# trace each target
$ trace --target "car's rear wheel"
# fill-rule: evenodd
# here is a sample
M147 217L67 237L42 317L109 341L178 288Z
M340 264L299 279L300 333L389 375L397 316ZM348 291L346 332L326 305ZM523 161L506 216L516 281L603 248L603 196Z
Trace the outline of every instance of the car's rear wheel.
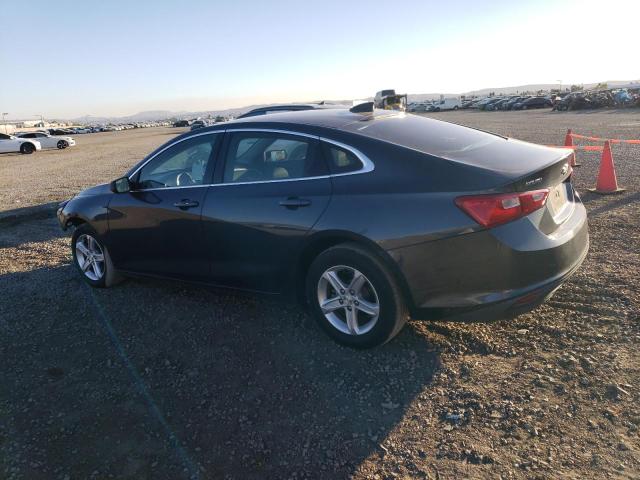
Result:
M64 149L68 147L68 142L63 140L61 140L57 142L57 148L60 149Z
M26 142L28 143L23 143L20 148L20 152L23 154L31 154L36 150L35 146L31 143Z
M408 312L398 284L394 276L381 260L357 244L346 243L331 248L320 254L311 265L307 277L307 298L316 321L327 334L339 343L356 348L370 348L387 342L399 332L408 318Z
M108 250L95 231L88 224L83 224L76 229L72 237L72 254L74 263L84 280L90 285L94 287L101 288L112 286L120 280L120 276L113 266Z

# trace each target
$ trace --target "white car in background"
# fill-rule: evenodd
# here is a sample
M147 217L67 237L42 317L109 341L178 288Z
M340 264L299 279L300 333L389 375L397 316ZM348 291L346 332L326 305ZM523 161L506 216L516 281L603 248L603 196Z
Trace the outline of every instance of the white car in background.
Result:
M442 98L439 100L434 100L428 111L434 111L436 112L448 110L457 110L461 107L461 103L459 99L455 98Z
M18 138L12 135L0 134L0 153L19 152L25 154L30 154L42 148L40 142L34 139L28 139Z
M66 136L53 136L47 133L41 132L25 132L17 135L18 138L27 139L33 139L39 142L43 148L53 148L64 149L70 146L74 146L76 143L72 137Z

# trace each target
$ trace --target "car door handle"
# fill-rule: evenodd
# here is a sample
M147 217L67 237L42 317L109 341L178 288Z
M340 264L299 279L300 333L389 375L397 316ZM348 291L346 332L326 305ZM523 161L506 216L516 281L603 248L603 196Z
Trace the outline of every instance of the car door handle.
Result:
M311 205L311 201L307 199L304 199L296 197L290 197L280 201L279 205L290 209L294 209Z
M174 203L173 205L181 209L185 209L196 207L199 205L199 202L191 200L185 199L183 199L178 202Z

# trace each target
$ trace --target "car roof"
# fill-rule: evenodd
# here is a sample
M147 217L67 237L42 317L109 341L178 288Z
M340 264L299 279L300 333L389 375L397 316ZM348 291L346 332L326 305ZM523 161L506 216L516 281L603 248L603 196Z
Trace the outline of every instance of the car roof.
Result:
M348 126L355 123L360 124L364 121L375 119L379 119L389 116L397 116L399 112L394 112L382 110L377 110L372 114L353 113L348 108L331 108L323 109L319 109L287 111L243 118L239 118L225 123L227 126L232 125L258 123L284 123L304 125L308 126L330 128L342 130L349 130Z
M443 153L449 146L448 142L454 128L458 135L465 135L471 144L478 141L490 142L497 138L506 138L477 129L465 128L451 123L403 112L376 109L373 113L354 113L345 108L341 109L313 110L278 113L230 121L208 129L213 130L225 129L229 131L245 127L287 129L295 125L331 129L383 141L426 153Z
M243 118L259 114L263 112L286 111L296 111L307 110L324 109L339 108L342 106L320 103L318 104L279 104L260 107L255 108L248 111L239 116L238 118Z

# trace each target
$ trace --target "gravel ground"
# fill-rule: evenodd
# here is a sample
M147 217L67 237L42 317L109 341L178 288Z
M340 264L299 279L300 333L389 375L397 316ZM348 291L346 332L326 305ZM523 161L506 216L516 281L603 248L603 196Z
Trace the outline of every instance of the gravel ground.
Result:
M640 146L615 146L613 153L624 194L601 197L585 191L595 183L599 154L581 153L575 183L590 213L591 251L581 269L545 305L516 319L489 323L411 322L397 338L379 349L363 352L344 349L325 338L302 309L273 299L172 283L133 279L107 291L86 288L70 264L68 241L51 218L29 218L0 222L0 344L4 378L0 385L0 477L22 479L129 478L440 478L640 478L640 377L638 356L640 297ZM0 193L3 209L16 208L12 199L20 197L22 206L61 200L80 188L113 178L173 132L167 129L81 136L76 151L43 153L27 157L0 155L0 184L7 185L5 173L18 171L20 161L28 164L19 177L33 188L11 185ZM568 127L579 133L640 139L640 112L551 113L535 112L445 112L433 116L544 144L560 143ZM44 174L52 190L36 189Z

